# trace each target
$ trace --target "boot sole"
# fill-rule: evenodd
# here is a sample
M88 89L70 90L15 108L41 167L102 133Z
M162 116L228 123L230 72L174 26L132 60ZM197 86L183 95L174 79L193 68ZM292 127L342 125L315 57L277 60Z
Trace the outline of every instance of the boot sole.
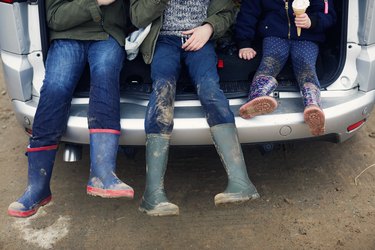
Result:
M91 186L87 186L87 194L93 196L98 196L104 198L122 198L133 199L134 197L134 190L110 190L92 187Z
M146 214L150 216L158 217L169 216L177 216L179 215L179 211L178 210L176 211L167 211L157 212L149 211L145 209L141 208L139 208L139 212L140 210L141 212Z
M260 195L257 193L250 196L242 197L237 197L219 196L215 196L214 203L215 201L215 206L224 206L228 205L245 203L245 202L253 200L260 198Z
M261 96L263 97L258 97L245 104L241 106L239 110L239 114L242 118L247 119L249 119L259 115L267 114L272 112L276 109L278 105L276 100L273 98L269 96Z
M179 215L179 208L178 206L171 203L167 203L169 204L167 209L167 206L161 206L154 208L156 209L148 210L142 207L139 207L139 211L146 214L150 216L175 216Z
M8 209L8 215L12 216L13 217L25 218L33 215L37 212L39 208L46 205L52 200L52 196L49 196L43 200L32 209L31 210L23 211Z
M304 112L304 119L305 123L309 126L310 131L312 135L317 136L324 134L325 130L325 116L322 110L318 107L314 105L315 106L310 106L305 109Z

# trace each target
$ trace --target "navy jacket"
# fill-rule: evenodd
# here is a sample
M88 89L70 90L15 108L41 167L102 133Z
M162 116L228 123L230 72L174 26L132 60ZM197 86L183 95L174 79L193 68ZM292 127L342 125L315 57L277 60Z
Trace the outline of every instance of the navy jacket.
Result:
M336 21L336 13L334 9L333 0L328 0L328 14L324 14L325 6L324 0L310 0L310 6L308 7L306 12L309 16L312 22L310 29L302 29L301 36L297 37L297 29L295 25L292 4L292 0L242 0L240 11L238 14L235 28L236 32L236 41L239 48L248 48L252 47L252 42L255 38L255 36L261 36L262 38L272 36L288 39L305 40L316 42L323 42L325 39L325 31L330 27L334 25Z

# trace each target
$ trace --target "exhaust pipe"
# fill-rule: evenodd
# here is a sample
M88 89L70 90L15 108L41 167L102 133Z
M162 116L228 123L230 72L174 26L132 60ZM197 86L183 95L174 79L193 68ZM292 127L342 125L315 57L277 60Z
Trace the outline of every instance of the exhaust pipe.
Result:
M65 144L65 147L63 155L63 161L68 162L74 162L78 161L82 159L82 145L72 144Z

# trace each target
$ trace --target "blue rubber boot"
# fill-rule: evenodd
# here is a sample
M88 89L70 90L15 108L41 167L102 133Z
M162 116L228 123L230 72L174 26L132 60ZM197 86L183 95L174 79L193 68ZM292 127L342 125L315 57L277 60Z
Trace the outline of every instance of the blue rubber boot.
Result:
M134 189L120 180L115 174L118 146L118 142L120 134L120 131L107 129L90 129L90 154L91 164L89 181L87 187L87 194L94 196L99 196L105 198L114 198L123 197L132 199L134 196Z
M146 186L139 209L140 211L152 216L170 216L179 214L179 208L174 204L170 203L166 196L164 188L164 177L167 166L169 147L170 135L154 134L147 134L146 143Z
M234 124L229 123L227 124L222 124L211 127L211 133L214 143L228 176L228 185L224 192L216 195L214 199L216 205L231 203L239 203L259 198L260 197L255 187L249 179L240 143L238 139L237 130Z
M50 182L51 176L56 154L57 149L57 145L48 146L37 148L27 148L28 162L28 185L24 193L17 201L10 204L8 208L8 215L16 217L28 217L36 213L39 207L43 206L47 204L51 201L52 197L50 187Z

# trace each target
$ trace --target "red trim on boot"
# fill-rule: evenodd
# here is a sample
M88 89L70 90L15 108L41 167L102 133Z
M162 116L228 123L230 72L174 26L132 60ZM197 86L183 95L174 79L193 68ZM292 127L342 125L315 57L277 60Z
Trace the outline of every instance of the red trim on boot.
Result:
M58 148L58 145L50 145L52 146L47 146L32 148L27 148L27 152L37 152L41 151L54 150Z
M107 133L120 135L121 133L121 131L110 129L91 129L89 130L90 134L97 133Z
M94 196L99 196L105 198L119 198L121 197L133 199L134 195L134 190L130 189L122 190L112 190L108 189L96 188L91 186L87 186L87 194Z
M8 209L8 215L15 217L20 217L25 218L23 217L28 217L35 214L41 206L47 205L52 199L52 196L49 196L43 200L32 209L30 210L24 211L14 210Z

